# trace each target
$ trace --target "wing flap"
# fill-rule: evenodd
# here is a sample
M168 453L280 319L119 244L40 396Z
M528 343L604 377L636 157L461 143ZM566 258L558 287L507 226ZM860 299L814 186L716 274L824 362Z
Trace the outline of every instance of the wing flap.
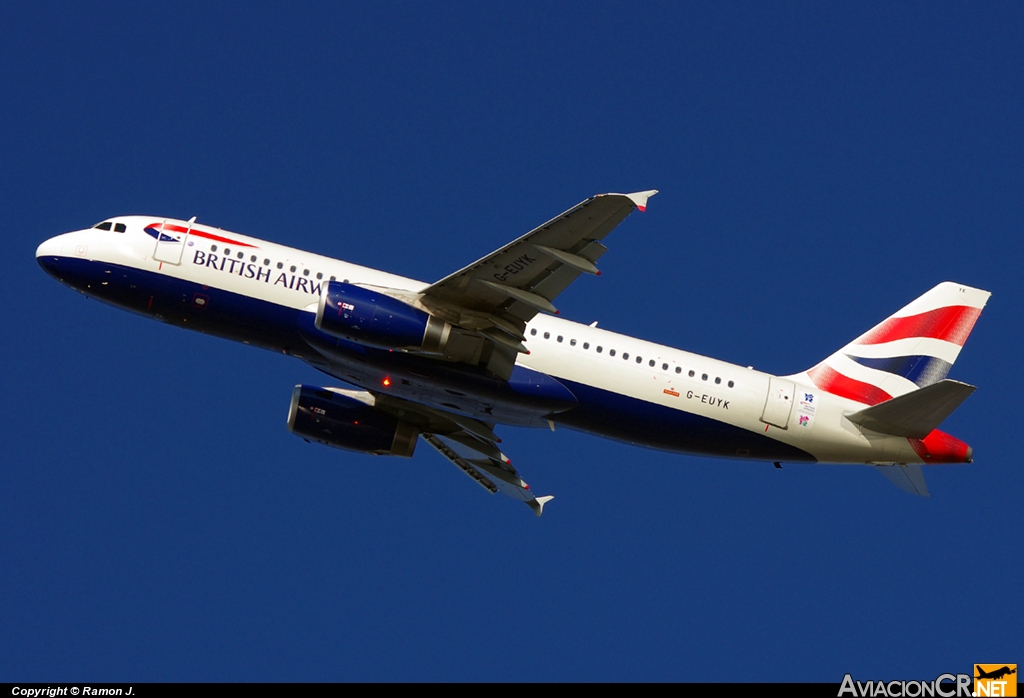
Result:
M548 299L536 293L511 286L507 286L484 279L476 278L476 282L485 286L493 290L498 295L505 299L511 298L536 309L537 310L557 314L557 309L552 305Z
M556 249L538 244L533 244L533 247L544 254L557 260L578 271L595 275L600 273L596 266L591 262L580 255Z
M492 494L499 491L498 487L478 470L472 466L470 462L461 456L437 436L433 434L425 433L421 433L424 440L455 465L474 481Z

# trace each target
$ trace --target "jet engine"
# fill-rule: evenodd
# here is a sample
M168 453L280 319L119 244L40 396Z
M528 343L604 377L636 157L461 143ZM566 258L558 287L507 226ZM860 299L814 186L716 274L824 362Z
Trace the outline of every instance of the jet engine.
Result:
M439 353L443 350L452 328L450 324L404 302L379 292L339 281L330 281L322 293L316 315L315 326L327 334L363 344L387 349L406 348Z
M342 391L299 385L293 390L288 419L288 427L291 432L309 441L347 450L378 455L412 456L419 436L417 427L375 407L372 395L358 391Z

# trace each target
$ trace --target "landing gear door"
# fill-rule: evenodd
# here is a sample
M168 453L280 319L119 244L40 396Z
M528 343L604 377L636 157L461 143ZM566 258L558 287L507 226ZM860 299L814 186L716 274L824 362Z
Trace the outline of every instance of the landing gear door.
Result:
M774 377L770 378L767 397L761 421L783 429L787 429L794 400L795 386L791 381Z
M194 217L188 221L188 228L183 231L179 226L168 226L165 221L160 225L153 257L158 262L180 265L185 246L196 218Z

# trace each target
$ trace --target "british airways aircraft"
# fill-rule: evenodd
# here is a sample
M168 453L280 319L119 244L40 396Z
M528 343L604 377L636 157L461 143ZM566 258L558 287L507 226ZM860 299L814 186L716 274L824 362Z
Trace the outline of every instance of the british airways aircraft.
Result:
M527 503L539 517L551 496L535 496L499 447L498 424L554 429L558 425L638 445L678 452L773 462L846 463L872 465L903 490L928 496L921 465L972 462L972 448L937 428L976 388L946 377L991 293L955 283L941 283L810 369L794 375L776 376L560 318L552 301L581 274L600 274L595 264L606 250L602 240L634 209L644 210L652 191L594 196L478 261L435 282L426 283L188 221L142 216L118 217L44 241L37 250L37 262L53 277L86 295L162 321L295 356L343 385L294 387L287 428L306 440L363 453L410 457L421 438L489 492L500 492Z

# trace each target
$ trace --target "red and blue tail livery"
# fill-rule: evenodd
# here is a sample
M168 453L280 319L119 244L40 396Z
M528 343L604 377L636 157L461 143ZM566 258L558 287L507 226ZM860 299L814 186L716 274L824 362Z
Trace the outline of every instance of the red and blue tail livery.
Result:
M937 286L841 349L807 372L808 379L822 390L868 405L873 405L945 379L989 298L990 293L947 281Z
M539 517L552 496L536 496L505 454L498 433L501 424L554 430L561 426L646 447L730 459L872 466L905 491L927 496L922 465L972 462L972 448L937 428L975 389L947 376L991 294L962 284L943 282L804 373L780 377L565 319L554 306L557 296L581 274L596 275L610 232L657 192L593 196L460 270L423 282L207 226L192 220L124 215L44 241L35 254L44 271L87 296L173 324L299 358L329 377L329 386L299 385L292 391L287 428L306 441L362 454L413 457L418 444L426 443L483 489L522 501Z

